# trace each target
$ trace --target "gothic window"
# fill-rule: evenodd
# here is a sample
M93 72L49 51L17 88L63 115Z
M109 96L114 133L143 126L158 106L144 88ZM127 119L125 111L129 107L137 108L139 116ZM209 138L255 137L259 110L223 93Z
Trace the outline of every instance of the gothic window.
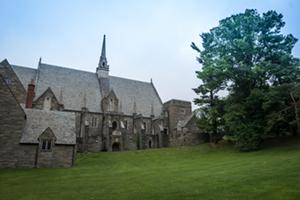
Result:
M93 117L92 118L91 126L93 127L97 127L98 122L97 118Z
M46 139L44 139L40 142L42 143L41 146L41 151L51 151L52 149L52 140Z
M128 129L128 121L126 119L124 122L124 128L127 129Z
M113 106L114 108L113 103L113 99L110 99L109 104L109 111L113 111Z

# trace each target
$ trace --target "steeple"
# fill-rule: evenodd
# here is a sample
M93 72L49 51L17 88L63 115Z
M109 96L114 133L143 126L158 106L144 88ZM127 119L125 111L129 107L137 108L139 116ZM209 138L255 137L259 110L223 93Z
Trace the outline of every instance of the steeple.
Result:
M102 49L100 59L98 65L97 71L100 70L109 71L109 67L107 63L106 52L106 37L104 34L103 38Z
M100 86L101 93L102 97L106 97L109 93L110 89L109 76L109 65L107 64L106 51L106 37L104 34L103 38L102 49L100 58L97 69L96 71Z

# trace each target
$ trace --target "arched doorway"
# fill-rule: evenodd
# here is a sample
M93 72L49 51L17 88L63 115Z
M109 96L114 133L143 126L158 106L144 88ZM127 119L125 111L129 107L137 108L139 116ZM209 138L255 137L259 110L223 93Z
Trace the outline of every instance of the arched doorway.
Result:
M149 148L152 148L152 142L153 141L149 140L148 145Z
M120 143L118 142L114 142L112 146L112 151L120 151Z

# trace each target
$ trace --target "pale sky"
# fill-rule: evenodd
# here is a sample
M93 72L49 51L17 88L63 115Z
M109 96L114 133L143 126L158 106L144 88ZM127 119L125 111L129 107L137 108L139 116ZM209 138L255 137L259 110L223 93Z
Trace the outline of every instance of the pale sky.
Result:
M164 102L173 98L192 101L196 96L192 89L198 86L201 82L196 78L195 71L201 69L196 60L197 53L189 47L192 41L201 46L199 34L205 32L218 25L218 21L233 14L242 12L247 8L255 8L261 13L270 10L275 10L284 15L285 26L284 33L292 33L295 37L300 39L300 0L294 0L180 0L145 0L139 1L113 0L109 1L77 0L22 0L18 1L10 0L0 0L0 22L1 26L0 37L0 60L7 59L12 64L36 68L40 56L44 63L95 72L99 59L103 34L106 34L107 57L110 67L110 75L150 82L151 77L163 101ZM293 53L296 57L300 57L300 45L298 41Z

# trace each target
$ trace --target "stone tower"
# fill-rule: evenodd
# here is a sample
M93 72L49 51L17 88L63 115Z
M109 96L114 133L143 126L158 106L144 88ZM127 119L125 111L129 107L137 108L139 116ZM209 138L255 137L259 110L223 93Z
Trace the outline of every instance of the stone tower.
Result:
M110 87L109 82L109 67L106 56L106 37L104 34L103 38L102 49L100 58L96 72L100 83L100 86L102 97L104 97L108 95Z

